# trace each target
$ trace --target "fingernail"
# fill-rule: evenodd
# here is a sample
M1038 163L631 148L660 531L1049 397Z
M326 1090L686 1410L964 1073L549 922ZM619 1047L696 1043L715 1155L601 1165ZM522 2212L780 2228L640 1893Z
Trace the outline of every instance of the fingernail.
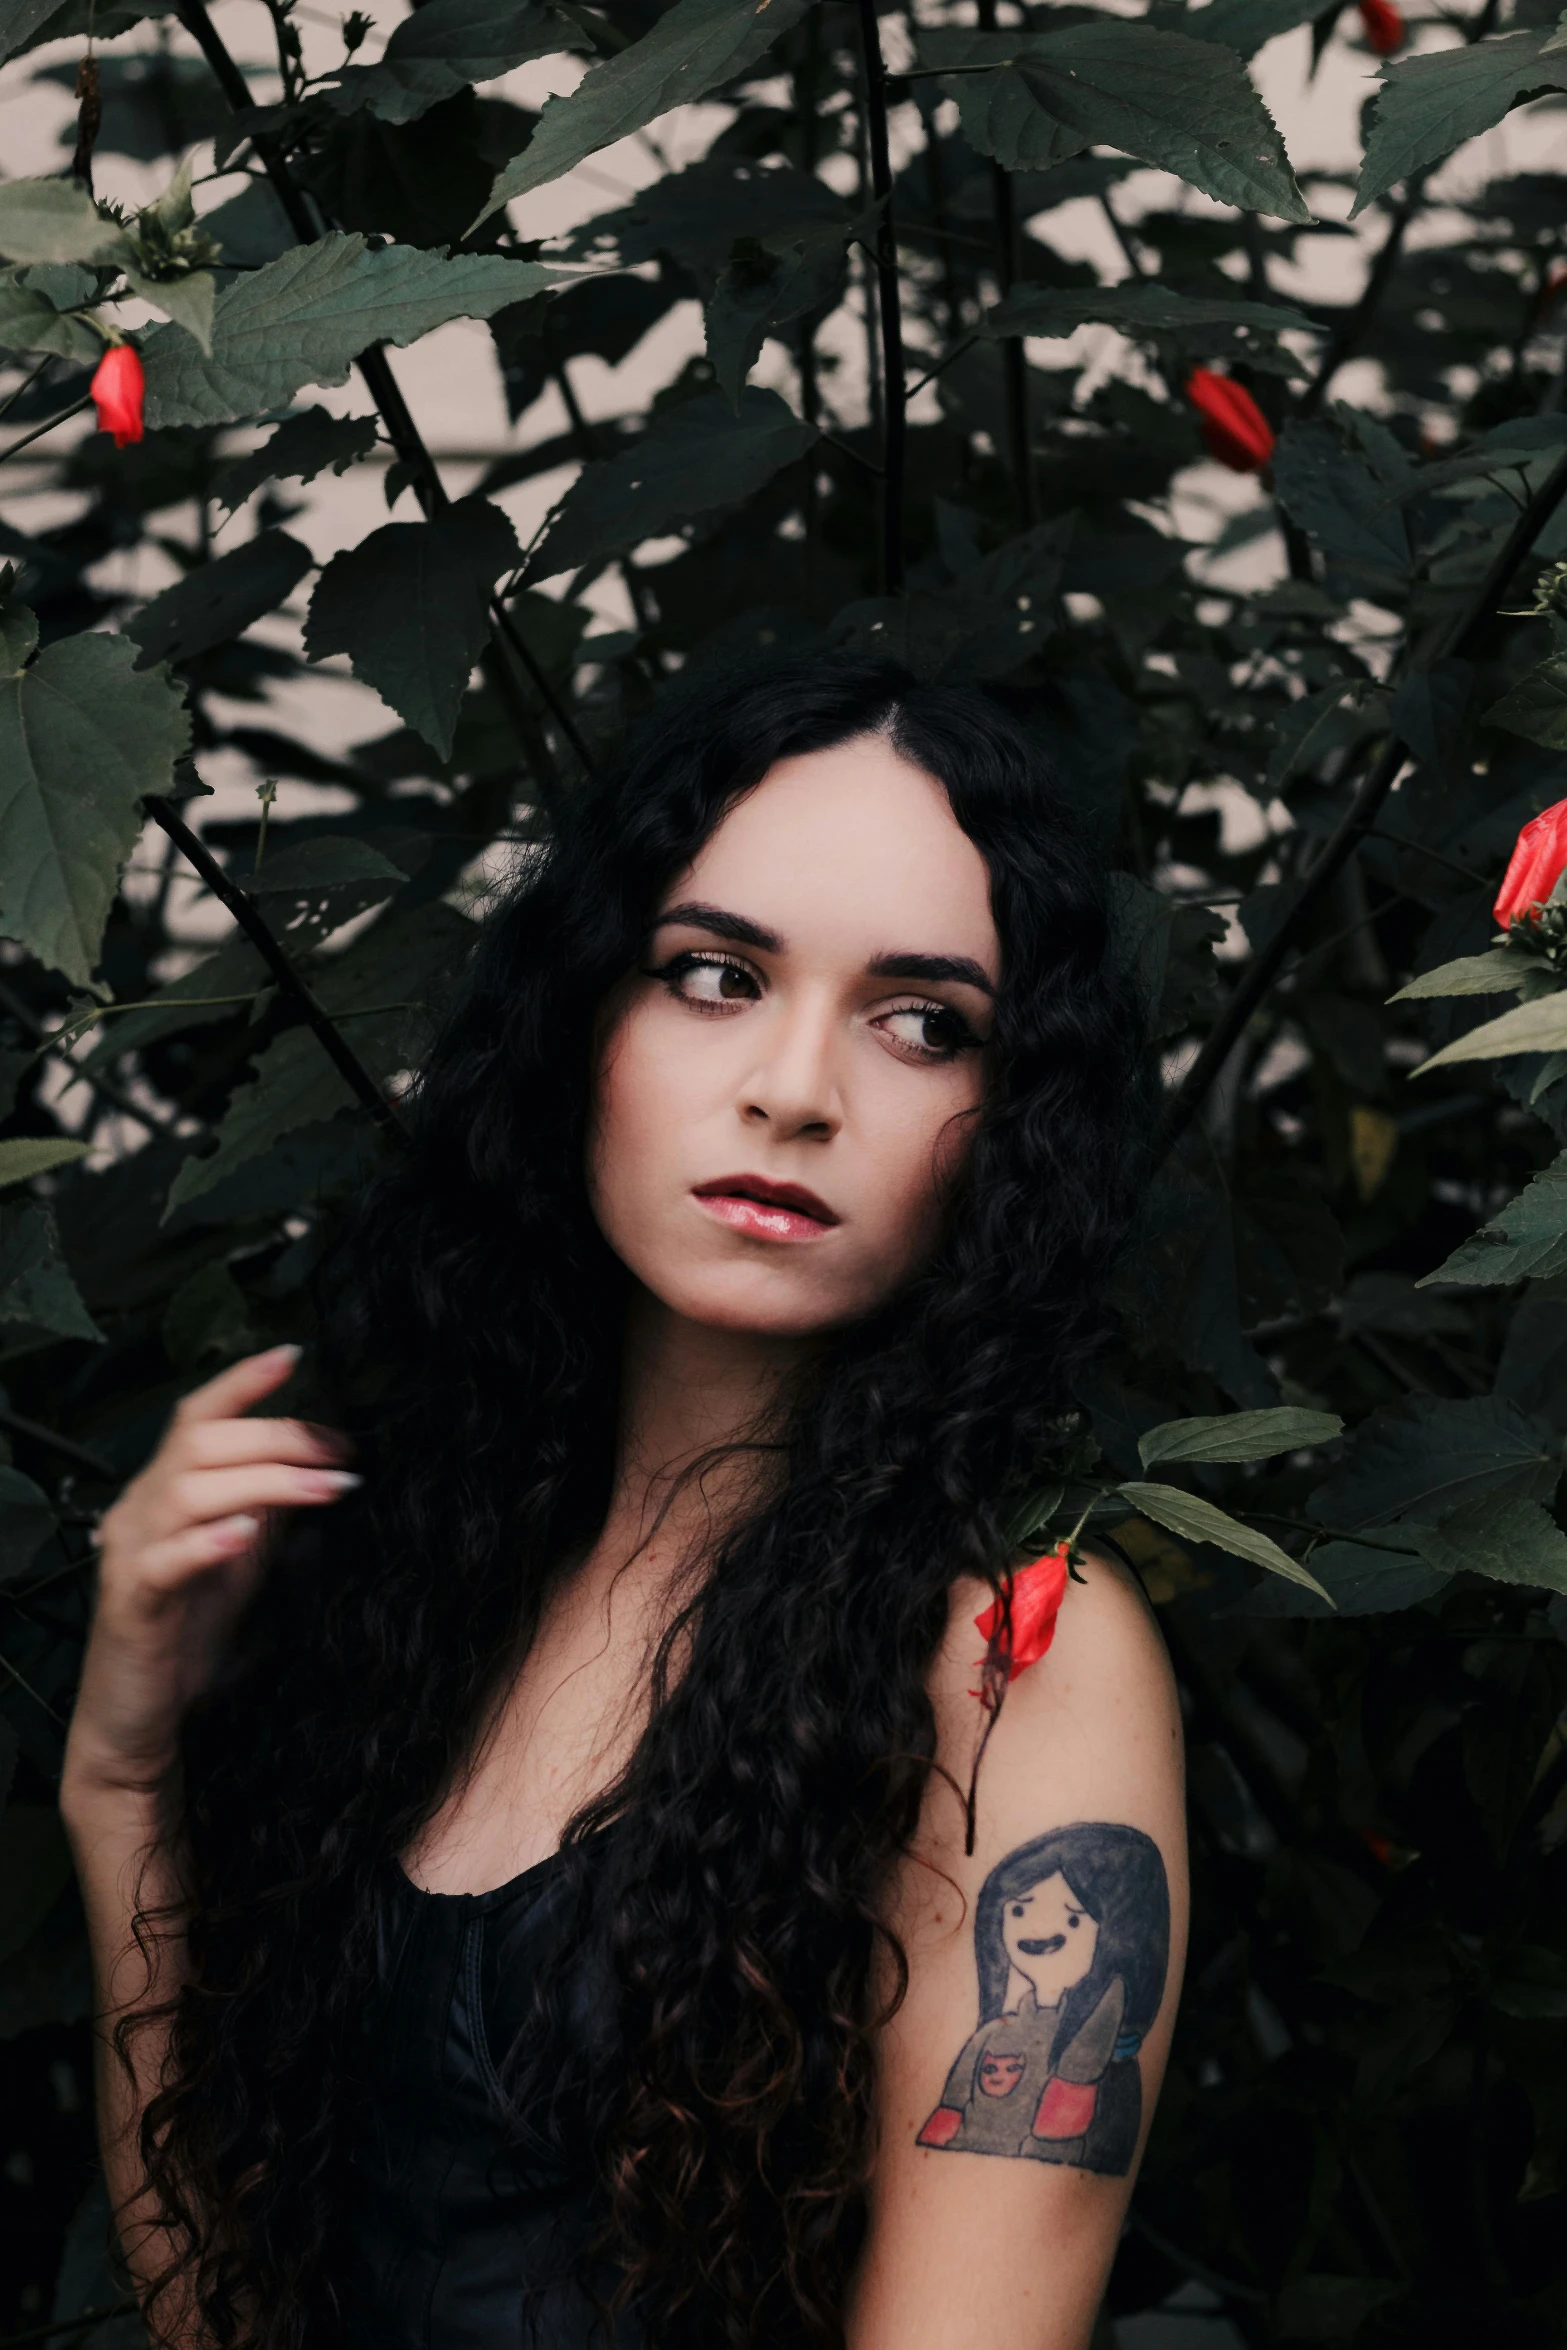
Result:
M311 1473L319 1484L344 1493L363 1484L363 1477L355 1472L343 1470L322 1470Z
M250 1540L260 1533L260 1521L253 1516L245 1514L239 1514L232 1517L227 1521L225 1530L236 1539Z
M286 1362L293 1366L302 1358L303 1346L289 1341L270 1350L270 1360L281 1363Z

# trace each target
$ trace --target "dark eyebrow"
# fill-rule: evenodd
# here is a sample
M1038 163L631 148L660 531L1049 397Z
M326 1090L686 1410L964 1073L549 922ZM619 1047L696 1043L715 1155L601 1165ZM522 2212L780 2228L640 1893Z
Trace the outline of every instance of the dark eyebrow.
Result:
M971 958L915 953L889 953L876 957L868 967L870 976L924 982L956 981L971 985L993 999L995 987L981 966Z
M654 928L675 924L682 924L706 931L715 936L751 946L761 951L775 953L782 952L783 942L778 935L746 917L703 902L683 902L664 911L656 919Z

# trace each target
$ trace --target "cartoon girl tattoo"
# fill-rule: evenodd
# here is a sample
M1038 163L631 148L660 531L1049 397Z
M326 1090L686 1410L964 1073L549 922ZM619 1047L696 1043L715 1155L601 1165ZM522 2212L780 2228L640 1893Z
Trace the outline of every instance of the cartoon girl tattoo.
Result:
M1162 2000L1168 1960L1169 1903L1165 1869L1155 1842L1131 1826L1095 1823L1058 1829L1013 1851L986 1877L974 1916L980 2022L950 2070L940 2103L919 2132L920 2145L1065 2164L1125 2176L1135 2154L1141 2119L1141 2084L1137 2053Z

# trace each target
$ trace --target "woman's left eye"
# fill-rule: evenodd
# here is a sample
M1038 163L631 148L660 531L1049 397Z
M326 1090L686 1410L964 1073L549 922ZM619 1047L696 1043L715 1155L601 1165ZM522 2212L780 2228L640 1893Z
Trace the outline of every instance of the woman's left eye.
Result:
M960 1014L948 1006L928 1003L901 1007L881 1016L876 1023L913 1057L929 1061L948 1061L963 1051L977 1046L981 1041Z

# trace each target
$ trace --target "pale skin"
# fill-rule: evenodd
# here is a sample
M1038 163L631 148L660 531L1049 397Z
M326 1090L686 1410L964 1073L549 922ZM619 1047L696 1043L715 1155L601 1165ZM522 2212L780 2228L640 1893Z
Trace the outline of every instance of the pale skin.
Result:
M616 1777L646 1721L649 1652L716 1532L766 1474L746 1455L681 1485L684 1465L755 1427L784 1378L825 1333L892 1296L932 1247L985 1085L985 1042L1002 965L984 864L933 781L873 737L783 763L734 808L668 891L642 963L603 1009L587 1183L601 1229L632 1274L617 1474L603 1532L566 1576L476 1749L403 1865L418 1884L442 1892L485 1891L549 1854L577 1808ZM976 2026L973 1900L1006 1853L1064 1822L1123 1821L1157 1840L1169 1878L1174 1928L1165 2000L1140 2056L1145 2128L1168 2047L1185 1921L1178 1722L1163 1650L1140 1597L1120 1570L1094 1559L1065 1601L1054 1649L1012 1686L981 1775L975 1853L964 1858L962 1804L934 1779L915 1854L888 1895L912 1965L908 2000L883 2037L871 2234L847 2320L849 2350L943 2350L972 2339L992 2350L1085 2350L1130 2191L1126 2179L915 2144L955 2054ZM280 1353L239 1363L185 1401L158 1452L103 1521L100 1594L61 1795L87 1898L105 2026L147 1990L128 1932L134 1874L163 1814L181 1710L206 1682L258 1568L257 1541L267 1512L330 1505L353 1474L333 1433L258 1412L293 1368ZM930 1673L943 1764L965 1785L980 1710L970 1695L986 1589L955 1590L948 1635ZM105 2162L136 2263L134 2130L141 2094L102 2067ZM1053 1935L1070 1889L1056 1883L1033 1896ZM142 1898L178 1892L171 1863ZM177 1943L161 1959L160 1992L180 1966Z

